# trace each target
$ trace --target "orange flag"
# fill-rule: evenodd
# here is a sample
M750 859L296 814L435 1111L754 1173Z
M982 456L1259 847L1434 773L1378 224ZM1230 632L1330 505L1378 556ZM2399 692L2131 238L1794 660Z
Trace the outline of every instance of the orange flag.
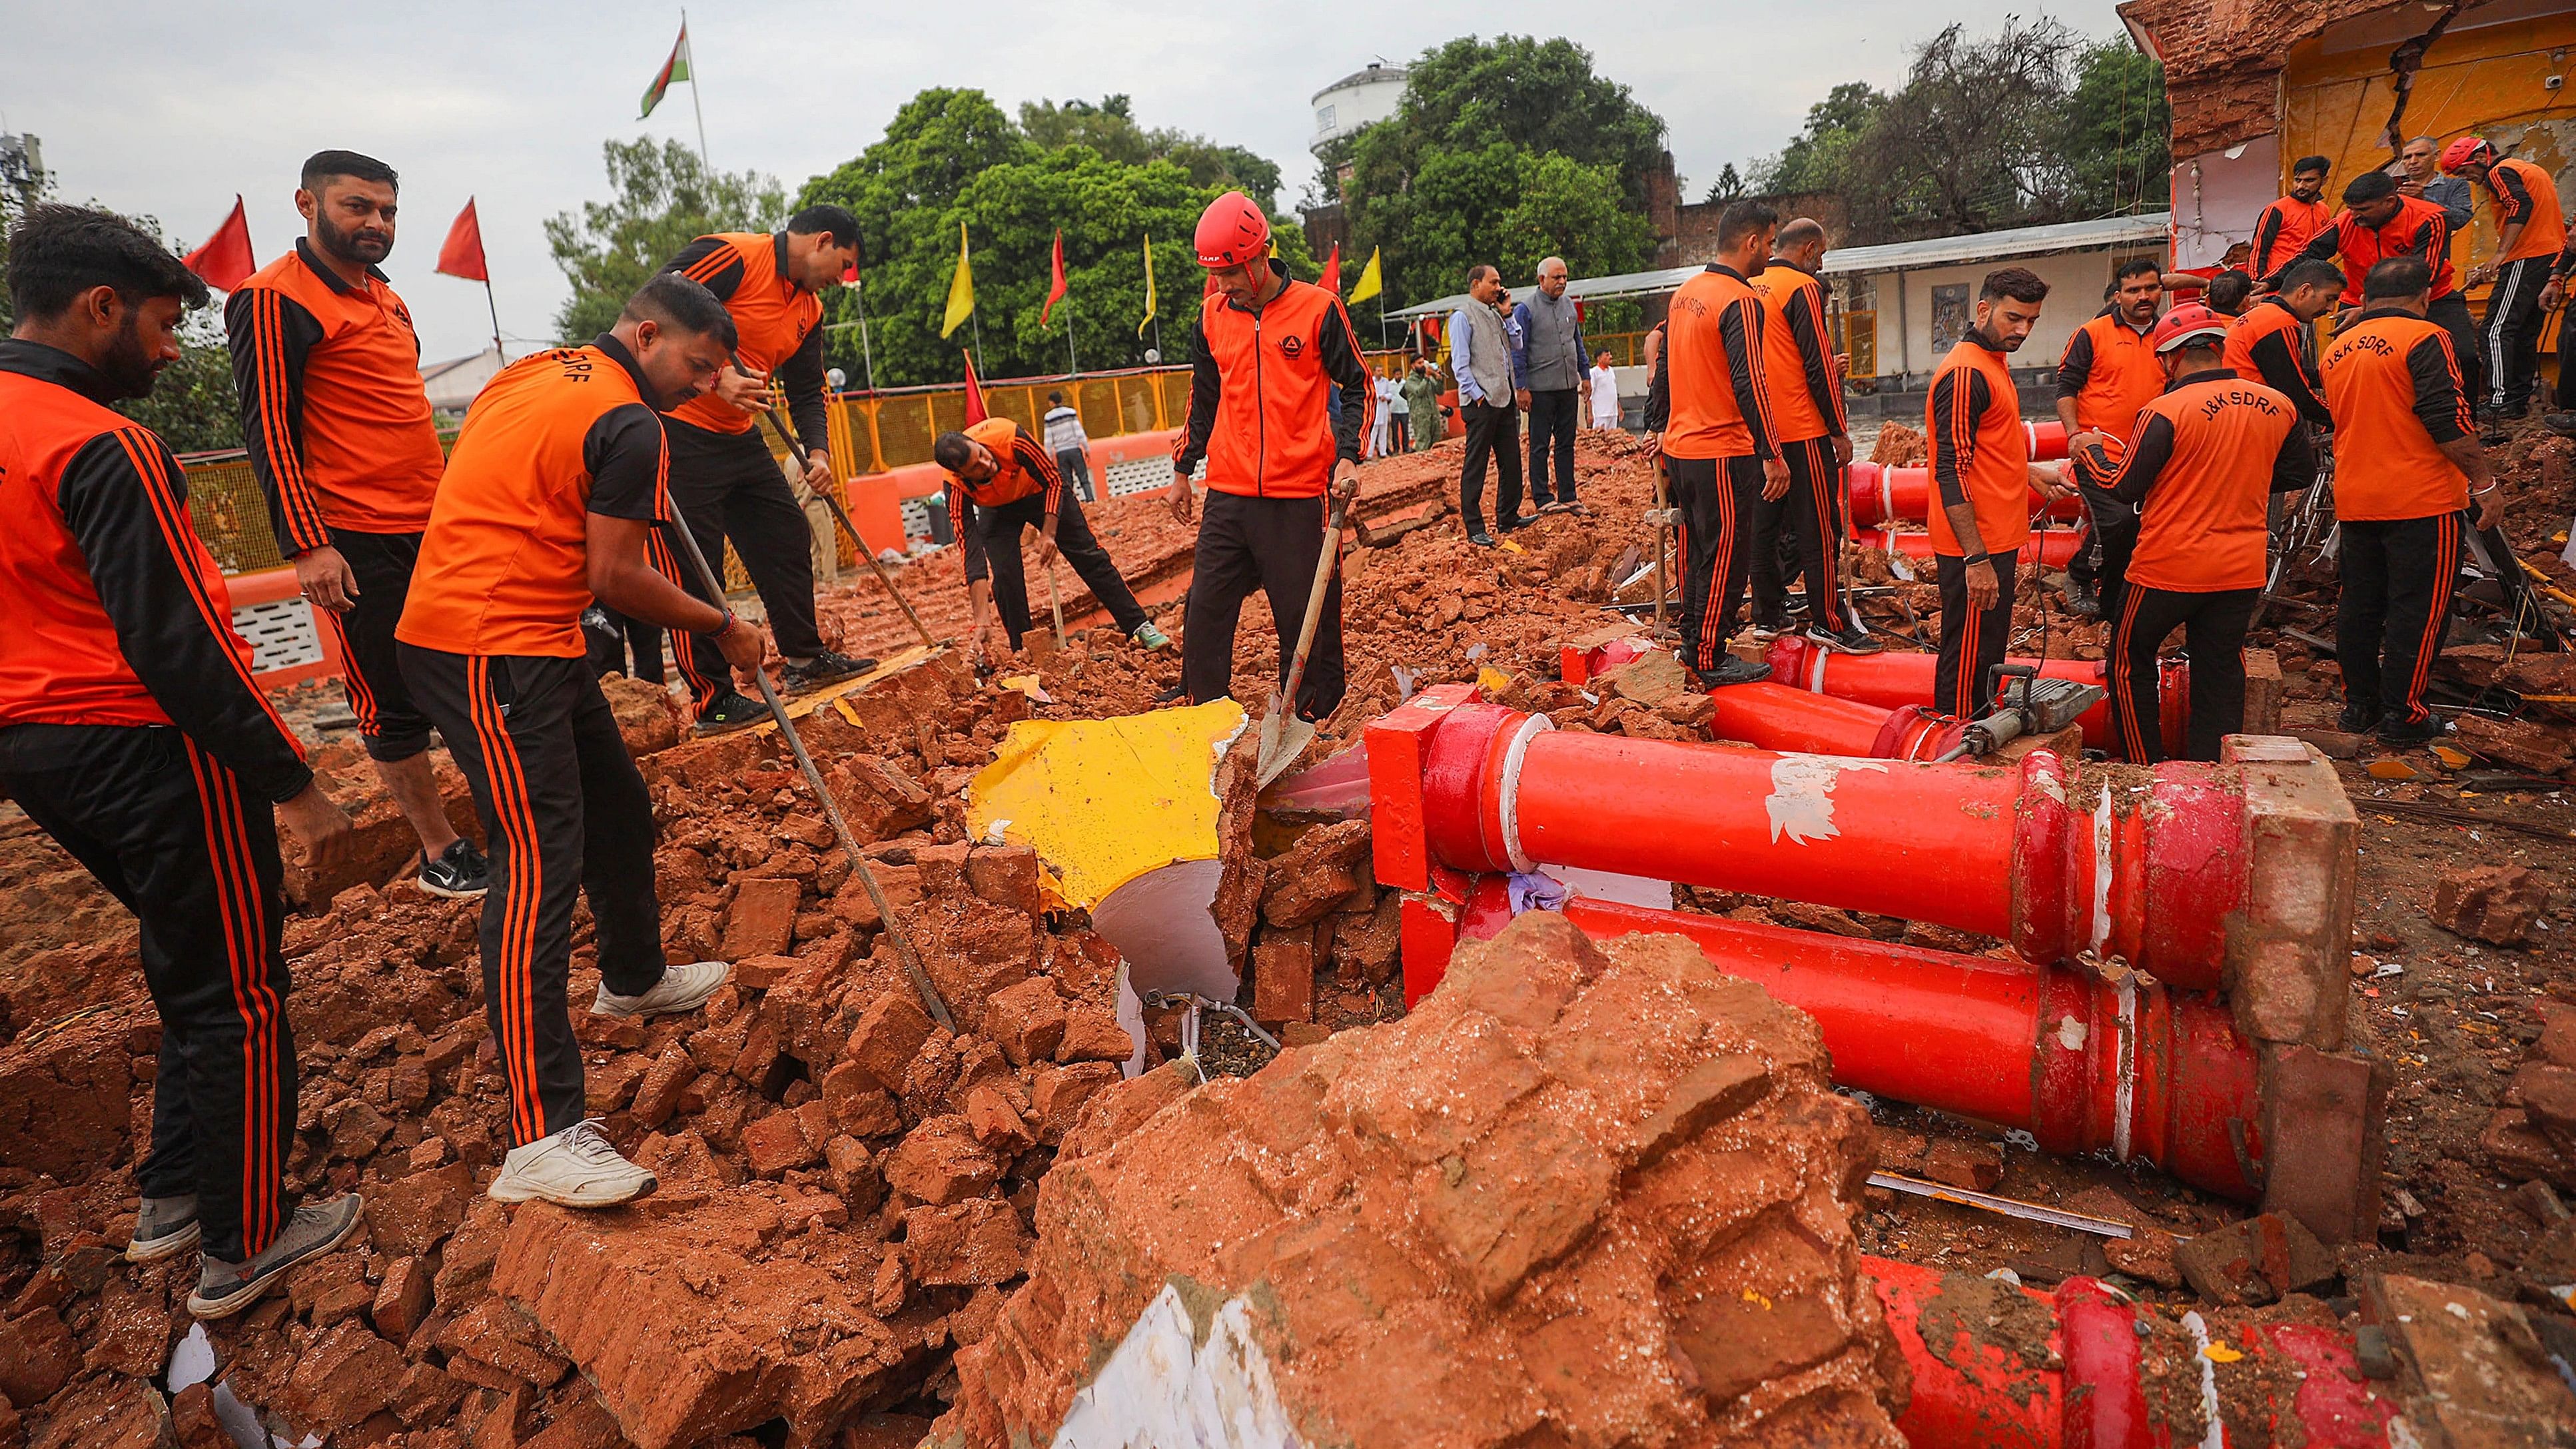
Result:
M965 426L971 426L986 419L989 415L977 377L971 351L963 353L965 368Z

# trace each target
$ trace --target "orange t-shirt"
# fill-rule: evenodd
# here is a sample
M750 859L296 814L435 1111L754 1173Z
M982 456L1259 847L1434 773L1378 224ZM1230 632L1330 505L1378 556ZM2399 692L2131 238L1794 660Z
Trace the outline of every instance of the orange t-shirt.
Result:
M2109 313L2091 319L2070 337L2059 364L2057 396L2075 400L2078 428L2099 431L2126 437L2134 426L2140 409L2163 392L2165 384L2162 368L2145 334Z
M1972 504L1983 547L1990 556L2008 557L2028 540L2031 491L2028 470L2029 439L2021 421L2017 389L2004 354L1985 345L1972 334L1957 344L1937 368L1927 406L1927 435L1935 489L1928 528L1936 554L1962 558L1966 553L1950 527L1946 507L1964 499Z
M535 354L504 369L479 394L468 413L422 545L396 638L416 646L460 654L571 658L586 652L578 618L593 596L587 581L587 514L657 522L668 519L667 450L660 418L649 405L632 355L611 335L587 345Z
M700 239L718 244L683 268L683 274L702 283L729 281L732 290L718 292L739 333L735 353L744 369L776 375L781 365L797 354L822 321L822 303L779 270L780 238L772 235L723 233ZM755 427L755 415L726 402L710 390L671 410L670 417L712 432L737 435Z
M2290 444L2298 413L2289 398L2267 385L2242 379L2221 368L2186 377L2142 409L2119 474L2108 490L2142 503L2138 537L2125 575L2130 583L2174 592L2212 592L2262 587L2267 573L2269 495L2285 471L2302 474L2310 458L2304 443Z
M225 311L245 438L255 475L270 499L273 525L283 552L294 556L328 544L330 527L364 533L406 534L420 532L429 517L445 463L419 371L420 347L407 306L372 268L361 285L347 284L300 239L295 248L261 269L228 296Z
M2437 445L2471 435L2471 410L2447 333L2439 326L2402 310L2371 311L2337 337L2321 362L2326 401L2335 419L2335 512L2346 521L2387 521L2433 517L2467 507L2467 478Z
M1669 421L1662 438L1663 451L1670 457L1693 460L1775 456L1780 435L1773 419L1765 337L1765 312L1761 297L1738 272L1713 263L1683 283L1669 305L1667 340L1660 360L1668 375Z
M2524 225L2513 246L2496 259L2502 263L2538 257L2556 258L2566 247L2567 232L2554 179L2545 168L2518 157L2506 157L2492 164L2486 183L2493 199L2496 225L2500 234L2504 226L2520 220Z
M2268 276L2299 253L2329 224L2335 212L2323 199L2311 203L2286 194L2259 212L2252 241L2251 274L2258 278Z
M1781 442L1797 442L1847 434L1840 380L1835 373L1820 281L1814 275L1790 261L1774 257L1766 268L1748 281L1764 305L1765 363L1772 414L1779 426Z

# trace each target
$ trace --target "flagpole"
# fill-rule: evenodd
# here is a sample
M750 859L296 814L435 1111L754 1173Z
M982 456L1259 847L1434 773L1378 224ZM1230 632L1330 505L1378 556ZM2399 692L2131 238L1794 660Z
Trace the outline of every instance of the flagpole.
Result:
M858 322L862 333L863 355L867 372L869 392L874 393L877 388L873 367L872 346L864 299L864 285L863 281L854 286L852 290L857 293Z
M692 89L693 112L700 142L702 163L708 174L708 179L711 183L714 175L704 130L702 105L700 99L701 83L696 73L696 66L693 45L690 54L690 82ZM682 30L685 35L686 23L686 11L682 8Z
M1079 375L1079 368L1075 353L1068 300L1068 319L1066 329L1066 336L1068 355L1069 376Z
M502 345L501 332L497 316L497 304L494 298L492 285L488 279L488 262L486 268L487 274L483 280L487 295L487 306L490 310L495 348L496 358L502 365L506 365L508 360Z

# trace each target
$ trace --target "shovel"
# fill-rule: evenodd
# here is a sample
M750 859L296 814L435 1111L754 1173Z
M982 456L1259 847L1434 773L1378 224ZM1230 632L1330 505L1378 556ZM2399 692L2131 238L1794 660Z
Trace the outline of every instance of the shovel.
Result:
M1053 619L1053 633L1057 649L1061 651L1068 647L1054 561L1050 559L1047 566L1047 587Z
M1272 701L1262 725L1257 770L1257 787L1266 787L1293 765L1313 740L1316 724L1296 717L1293 706L1311 650L1321 611L1338 561L1339 539L1350 507L1347 500L1337 502L1332 509L1297 643L1285 682Z

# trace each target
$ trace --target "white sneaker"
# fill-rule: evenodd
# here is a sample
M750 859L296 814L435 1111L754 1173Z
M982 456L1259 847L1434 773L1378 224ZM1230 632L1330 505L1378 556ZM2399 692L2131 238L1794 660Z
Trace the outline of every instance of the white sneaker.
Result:
M620 1155L593 1120L585 1120L560 1132L511 1150L486 1192L491 1199L511 1204L536 1199L570 1207L606 1207L630 1202L650 1194L658 1186L657 1176Z
M730 965L723 962L700 962L667 967L661 980L645 993L629 997L610 992L603 980L597 991L592 1009L593 1014L616 1018L647 1017L682 1013L699 1008L729 979Z

